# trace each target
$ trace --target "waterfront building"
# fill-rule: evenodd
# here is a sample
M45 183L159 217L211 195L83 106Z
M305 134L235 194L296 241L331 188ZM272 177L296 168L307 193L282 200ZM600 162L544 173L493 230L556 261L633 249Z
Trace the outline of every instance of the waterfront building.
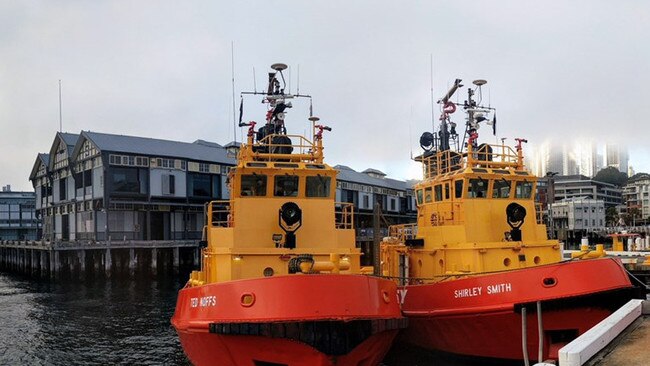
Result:
M2 191L0 191L0 240L36 240L38 233L38 223L35 212L35 194L32 192L17 192L11 191L10 185L2 186Z
M632 209L636 209L638 214L640 215L639 219L646 219L650 218L650 174L640 174L629 179L623 190L623 195L628 213L632 213Z
M206 201L227 198L226 181L228 168L234 164L234 159L228 157L224 148L218 144L199 140L192 143L83 131L78 135L60 133L56 135L49 154L38 154L30 179L37 194L37 210L44 224L43 239L50 241L87 240L97 241L116 240L183 240L200 238L204 222L203 206Z
M588 177L581 175L577 175L561 176L559 175L554 177L554 197L553 201L565 200L570 198L585 197L603 201L606 207L614 207L622 204L622 189L612 184L607 183L594 180Z
M605 227L605 203L603 200L590 198L586 196L580 197L572 197L560 200L551 204L551 215L555 234L558 239L572 243L579 242L580 238L589 236Z

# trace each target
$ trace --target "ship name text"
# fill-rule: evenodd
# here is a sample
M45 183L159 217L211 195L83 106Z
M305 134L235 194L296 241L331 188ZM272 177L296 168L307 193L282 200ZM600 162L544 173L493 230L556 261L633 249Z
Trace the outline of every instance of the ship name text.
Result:
M489 285L485 286L485 291L483 286L474 287L459 289L454 290L454 298L459 298L472 297L485 295L491 295L508 292L512 291L512 283L501 283L499 284Z
M217 306L216 305L216 296L203 296L205 297L198 298L194 297L190 299L190 307L194 308L199 307Z

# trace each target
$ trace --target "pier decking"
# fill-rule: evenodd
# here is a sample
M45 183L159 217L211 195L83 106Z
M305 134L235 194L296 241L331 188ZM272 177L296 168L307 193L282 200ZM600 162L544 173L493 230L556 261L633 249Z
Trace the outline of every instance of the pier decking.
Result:
M84 242L80 241L70 242L22 241L0 241L0 270L44 278L77 277L92 273L109 277L115 274L133 274L144 271L155 273L159 271L176 271L182 266L198 266L199 260L199 242L194 240L186 241L122 241Z

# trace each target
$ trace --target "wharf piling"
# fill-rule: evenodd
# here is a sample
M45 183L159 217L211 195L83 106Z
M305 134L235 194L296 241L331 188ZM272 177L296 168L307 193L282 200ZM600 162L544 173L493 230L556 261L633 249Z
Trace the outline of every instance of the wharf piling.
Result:
M0 271L17 273L34 277L53 279L66 278L82 278L87 275L110 277L114 275L127 275L134 276L140 273L167 273L174 274L179 272L179 268L195 267L198 263L200 250L198 241L186 240L188 241L117 241L95 242L56 242L34 241L0 241Z

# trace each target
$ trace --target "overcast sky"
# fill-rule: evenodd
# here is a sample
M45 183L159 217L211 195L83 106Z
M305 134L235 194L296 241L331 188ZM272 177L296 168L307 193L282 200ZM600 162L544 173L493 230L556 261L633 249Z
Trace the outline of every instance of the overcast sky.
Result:
M231 41L234 45L236 100L240 91L253 89L253 71L255 67L258 90L264 87L265 73L271 63L284 62L291 66L291 86L295 92L300 67L300 92L314 95L314 113L334 129L325 139L328 163L348 165L360 171L371 166L397 178L417 178L418 166L408 160L412 152L419 153L418 137L431 126L430 83L430 54L434 60L434 95L440 97L455 78L488 80L484 95L498 111L499 137L525 137L533 144L547 140L570 141L578 136L625 144L630 147L630 164L638 171L650 171L650 41L650 3L641 1L264 1L235 1L0 1L0 185L11 184L14 190L32 190L28 177L38 152L48 152L59 126L58 79L63 80L63 131L77 133L84 130L187 141L202 139L224 143L232 140ZM306 102L290 111L287 121L290 131L301 133L308 127ZM248 98L243 118L260 121L265 118L258 99ZM484 127L480 139L491 143L496 140Z

